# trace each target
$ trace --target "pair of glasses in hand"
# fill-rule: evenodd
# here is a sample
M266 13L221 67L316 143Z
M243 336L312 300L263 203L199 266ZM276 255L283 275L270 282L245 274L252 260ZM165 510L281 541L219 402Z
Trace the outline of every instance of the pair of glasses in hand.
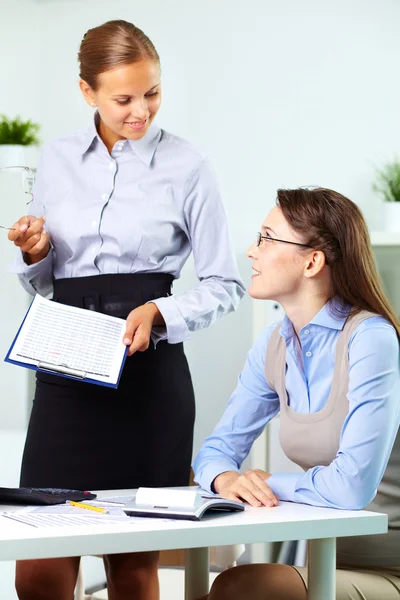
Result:
M14 166L0 167L0 172L7 171L14 172L10 170L20 170L21 172L22 185L24 194L30 196L29 200L24 204L28 205L35 199L31 190L34 179L34 174L31 168L27 166L22 166L16 165ZM15 228L2 225L0 225L0 228L7 230L15 230Z

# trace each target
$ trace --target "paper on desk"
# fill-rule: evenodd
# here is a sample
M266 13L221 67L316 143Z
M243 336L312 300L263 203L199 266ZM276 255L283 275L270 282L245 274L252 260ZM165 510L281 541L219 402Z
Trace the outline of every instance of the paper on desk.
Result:
M187 508L194 507L198 496L197 491L179 490L164 488L148 488L142 487L137 490L135 501L137 505L146 506L175 507L185 507Z
M4 517L38 528L43 527L88 526L98 526L109 525L123 522L128 525L130 523L120 517L114 517L107 515L102 515L102 519L97 519L87 515L73 515L51 514L22 514L14 512L9 513L3 513Z
M118 524L124 524L129 525L141 523L148 521L154 522L154 519L139 517L130 517L118 506L113 506L107 505L107 513L102 513L81 508L67 504L62 504L58 505L38 506L29 506L17 511L3 512L1 516L35 527L54 527L77 526L96 526ZM158 521L172 521L165 519L161 519ZM94 505L94 500L89 503Z
M98 498L90 501L90 504L93 504L97 506L103 506L108 508L110 505L119 506L123 506L132 500L135 496L115 496L113 497Z
M77 526L91 526L117 524L123 523L128 524L132 523L138 520L132 519L126 516L122 509L116 507L108 509L108 513L100 513L64 504L50 506L28 507L18 511L7 512L3 512L1 516L35 527L54 527Z
M30 514L71 514L80 515L82 514L96 518L97 517L102 518L106 514L115 517L126 517L126 515L120 506L113 506L107 505L107 513L103 513L81 508L65 502L64 504L26 507L19 512L25 511ZM86 503L94 506L98 506L100 505L92 501ZM85 505L85 502L81 503Z

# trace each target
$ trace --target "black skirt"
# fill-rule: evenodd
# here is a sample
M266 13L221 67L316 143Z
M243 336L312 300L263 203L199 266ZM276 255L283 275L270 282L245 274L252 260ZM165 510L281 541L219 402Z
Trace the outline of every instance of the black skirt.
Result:
M182 344L170 344L161 340L155 349L152 341L149 349L127 358L118 389L114 389L38 372L36 379L36 390L23 457L20 485L26 487L59 487L90 490L135 488L141 486L175 486L188 484L192 452L195 405L191 377ZM126 275L107 275L59 280L55 281L54 300L68 304L124 317L135 307L157 297L169 295L173 276L160 274L130 274Z

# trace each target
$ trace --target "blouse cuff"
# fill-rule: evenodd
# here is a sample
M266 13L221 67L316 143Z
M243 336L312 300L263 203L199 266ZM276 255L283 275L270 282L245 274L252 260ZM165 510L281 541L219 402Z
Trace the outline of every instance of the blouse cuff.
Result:
M34 295L37 293L44 295L51 292L52 284L53 258L53 247L51 246L47 256L38 262L30 265L26 264L23 258L23 253L19 251L7 271L18 275L24 288L31 294Z
M282 473L276 473L271 475L266 482L273 492L280 500L293 502L298 481L302 475L295 473Z
M166 326L153 328L151 336L155 344L162 339L167 339L170 344L180 343L190 339L191 335L186 323L178 307L174 296L169 296L149 301L157 305L158 308L164 319Z
M20 275L29 274L34 276L38 274L45 268L52 264L53 247L50 243L50 248L48 253L45 258L36 263L31 264L29 265L24 261L23 254L20 250L17 253L8 270L11 274L12 273Z
M200 473L195 476L195 482L199 484L201 488L207 491L207 492L216 493L212 486L213 483L216 478L223 473L230 471L234 471L240 473L238 469L229 464L225 461L212 460L206 466L202 468Z

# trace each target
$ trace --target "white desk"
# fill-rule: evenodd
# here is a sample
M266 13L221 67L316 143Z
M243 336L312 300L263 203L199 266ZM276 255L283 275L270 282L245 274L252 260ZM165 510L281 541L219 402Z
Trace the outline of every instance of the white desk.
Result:
M209 546L303 539L309 539L309 600L335 600L336 537L387 533L387 516L365 511L340 511L282 502L276 508L255 508L247 507L245 512L211 518L200 522L147 520L126 525L77 528L37 529L0 516L0 560L12 560L144 551L186 548L185 600L195 600L208 593L209 561ZM128 490L123 492L119 491L100 492L98 496L123 495L134 495ZM11 507L2 507L4 511Z

